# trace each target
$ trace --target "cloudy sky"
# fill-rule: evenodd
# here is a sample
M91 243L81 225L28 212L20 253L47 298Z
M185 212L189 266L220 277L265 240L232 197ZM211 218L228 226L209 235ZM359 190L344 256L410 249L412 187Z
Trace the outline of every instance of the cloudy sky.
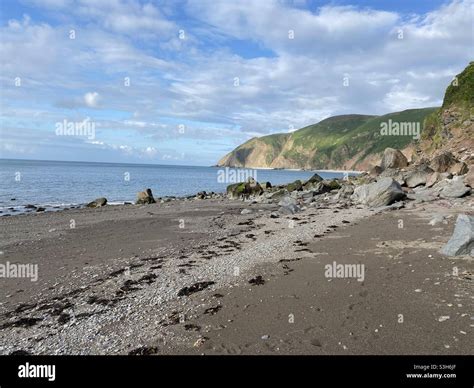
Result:
M410 108L440 105L446 84L473 59L473 7L471 1L405 0L391 1L243 0L2 0L0 18L0 138L0 157L4 158L210 165L239 144L254 136L294 130L333 115L352 113L382 114ZM95 135L58 136L56 129L63 123L76 125L87 121Z

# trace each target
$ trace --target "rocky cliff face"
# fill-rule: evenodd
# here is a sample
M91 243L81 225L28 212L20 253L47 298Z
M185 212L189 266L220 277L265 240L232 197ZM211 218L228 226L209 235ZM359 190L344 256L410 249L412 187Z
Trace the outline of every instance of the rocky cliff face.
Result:
M426 118L422 135L422 141L416 145L415 154L414 158L421 159L429 159L446 152L450 152L462 161L472 165L474 160L474 62L471 62L461 73L456 76L447 88L442 107L433 112Z

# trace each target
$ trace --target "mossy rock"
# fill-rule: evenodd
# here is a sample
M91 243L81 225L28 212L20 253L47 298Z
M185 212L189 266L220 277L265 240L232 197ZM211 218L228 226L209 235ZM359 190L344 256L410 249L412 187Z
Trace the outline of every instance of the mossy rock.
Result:
M263 190L259 183L240 182L235 184L229 185L226 190L227 194L230 198L234 198L234 199L247 196L258 195L262 194Z
M299 180L297 180L293 182L289 184L288 184L286 188L287 188L288 192L297 191L298 191L302 190L303 186L302 182Z
M335 179L329 181L324 179L323 184L326 186L331 190L336 190L341 188L341 186L337 180Z

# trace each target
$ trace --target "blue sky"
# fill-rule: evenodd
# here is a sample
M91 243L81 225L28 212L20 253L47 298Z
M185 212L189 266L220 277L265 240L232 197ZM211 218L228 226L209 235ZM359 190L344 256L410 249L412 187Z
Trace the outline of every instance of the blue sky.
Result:
M406 0L393 1L247 0L148 0L5 0L1 2L0 25L0 83L1 87L0 126L1 130L0 157L7 158L210 165L239 144L255 136L294 130L337 114L358 113L379 114L411 108L440 105L446 84L473 59L472 1ZM79 130L68 135L58 135L57 126L65 122L76 127L84 122L93 123L93 137Z

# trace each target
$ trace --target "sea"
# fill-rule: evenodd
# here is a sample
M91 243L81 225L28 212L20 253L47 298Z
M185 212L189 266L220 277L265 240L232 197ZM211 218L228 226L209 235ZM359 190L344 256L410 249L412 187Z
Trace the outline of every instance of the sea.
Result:
M82 206L99 197L105 197L112 206L135 201L137 192L150 188L155 197L185 197L194 195L200 191L213 192L225 192L228 185L243 180L251 176L260 182L271 182L272 185L289 183L298 179L302 180L310 178L316 171L323 178L332 178L343 177L344 172L261 169L240 169L217 167L112 163L22 160L0 159L0 216L21 214L36 210L30 206L43 207L47 211L56 211L69 207Z

